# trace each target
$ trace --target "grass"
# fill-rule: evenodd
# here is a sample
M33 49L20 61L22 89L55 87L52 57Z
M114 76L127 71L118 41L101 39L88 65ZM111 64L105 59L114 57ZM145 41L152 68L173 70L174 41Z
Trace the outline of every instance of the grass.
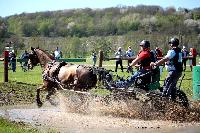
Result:
M13 71L9 70L9 82L20 82L29 84L34 85L38 85L42 84L42 78L41 74L42 70L40 66L35 67L34 69L26 72L23 72L18 63L17 65L17 72L11 72ZM185 76L182 83L181 87L188 97L192 97L192 73L188 67L186 71L182 74L185 74ZM111 61L104 61L103 63L103 67L106 67L104 68L109 69L114 70L115 66L115 61L113 60ZM3 82L4 78L3 80L3 62L0 62L0 76L0 82ZM123 72L122 73L120 69L118 69L118 72L113 74L117 74L120 76L126 77L130 76L130 73ZM167 73L164 67L164 69L163 74L162 74L160 83L163 84L163 82L167 74ZM90 58L88 58L86 62L73 63L76 64L92 64L92 59ZM123 66L126 67L127 61L123 61ZM180 83L176 84L179 85L179 84ZM98 66L98 61L97 64Z
M19 63L18 65L17 63L17 67L16 72L12 72L12 70L9 70L9 74L8 72L9 77L10 78L8 78L10 82L14 82L13 81L17 82L21 82L31 84L41 84L42 82L41 71L42 71L40 67L38 66L39 67L35 67L35 69L30 71L24 72L22 70ZM3 74L4 76L3 64L0 64L0 75L3 75L1 76L0 77L0 82L3 82L4 81Z
M38 130L31 128L33 127L29 127L22 122L11 122L0 117L0 132L3 133L39 133L39 131L36 131Z

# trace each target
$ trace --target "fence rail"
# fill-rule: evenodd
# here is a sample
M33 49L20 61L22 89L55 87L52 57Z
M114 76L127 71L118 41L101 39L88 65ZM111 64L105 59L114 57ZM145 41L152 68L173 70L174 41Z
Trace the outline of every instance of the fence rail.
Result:
M61 59L56 60L60 62L62 61L67 62L86 62L86 59L84 58L63 58ZM21 59L17 58L16 61L19 62L24 62L28 60L26 59ZM4 58L0 58L0 61L4 61Z

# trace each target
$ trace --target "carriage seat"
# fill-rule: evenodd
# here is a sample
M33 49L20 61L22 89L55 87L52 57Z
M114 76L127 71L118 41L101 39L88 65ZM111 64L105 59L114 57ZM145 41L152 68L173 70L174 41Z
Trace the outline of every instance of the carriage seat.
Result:
M135 86L139 88L143 88L145 90L149 90L149 87L148 87L150 84L159 83L160 79L160 74L159 67L158 67L154 69L153 69L150 71L144 74L138 76L135 81Z

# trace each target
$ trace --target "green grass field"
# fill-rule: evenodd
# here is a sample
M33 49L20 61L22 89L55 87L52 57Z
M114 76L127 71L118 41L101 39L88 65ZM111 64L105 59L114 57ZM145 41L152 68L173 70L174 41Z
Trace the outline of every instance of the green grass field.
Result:
M21 68L19 63L18 62L16 72L11 72L13 71L9 70L9 82L14 82L12 81L19 82L35 85L39 85L42 84L42 78L41 74L42 70L40 66L35 67L34 69L26 72L23 72ZM187 95L187 96L191 98L192 96L192 73L188 67L186 71L182 74L185 74L185 76L182 83L181 87L185 92ZM115 66L115 61L104 61L103 63L103 67L106 67L104 68L109 69L114 70ZM0 62L0 82L2 82L4 81L4 77L3 62ZM130 76L130 73L125 72L121 72L120 68L119 70L118 68L118 73L116 73L120 76L124 76L125 77ZM92 62L91 58L87 58L87 61L85 62L73 63L76 64L87 64L91 65L92 63ZM163 74L162 74L160 83L163 84L163 80L164 80L167 74L167 73L164 67L164 69ZM123 66L126 67L127 63L127 61L123 61ZM98 66L98 61L97 64ZM178 84L179 86L179 83Z
M2 118L0 118L0 132L3 133L39 133L39 131L35 129L31 128L33 127L28 127L28 126L21 122L11 122Z

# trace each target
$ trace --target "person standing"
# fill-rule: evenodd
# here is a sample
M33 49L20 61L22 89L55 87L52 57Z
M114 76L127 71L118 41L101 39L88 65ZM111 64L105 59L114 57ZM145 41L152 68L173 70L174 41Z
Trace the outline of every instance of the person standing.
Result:
M189 53L186 47L184 45L182 51L183 56L182 54L183 58L182 63L183 67L183 71L187 70L186 69L186 67L187 57Z
M29 53L25 50L23 54L22 54L20 58L24 61L22 62L21 63L21 67L23 67L27 66L29 57Z
M126 52L126 57L133 57L134 56L134 52L131 47L132 46L129 46L127 51ZM133 60L128 60L127 64L128 62L127 67L128 68L129 68L130 64ZM128 69L127 70L128 73Z
M92 56L93 66L97 65L96 64L97 58L97 55L95 51L92 52Z
M57 47L55 51L54 52L55 59L57 60L61 58L61 52L58 47Z
M162 96L165 97L170 97L173 102L176 98L176 86L177 82L181 76L182 74L183 69L182 62L182 54L181 50L178 46L179 44L179 40L176 38L172 38L169 42L170 49L165 57L158 61L154 63L152 61L151 65L150 63L151 67L158 66L162 65L164 63L166 64L166 68L168 72L168 74L164 82Z
M118 66L119 64L121 67L121 71L123 72L122 58L121 60L122 56L123 58L123 52L121 47L120 46L115 54L116 60L115 72L117 72Z
M10 60L11 66L13 72L16 72L16 56L14 52L14 51L13 49L10 56Z
M155 48L157 58L162 58L163 56L163 54L162 49L157 46L156 45L156 50Z
M163 54L162 49L157 46L156 45L156 50L155 48L156 54L156 59L159 60L163 58ZM159 66L160 72L160 77L162 75L163 69L164 66L162 65Z
M189 55L190 57L189 64L192 72L192 67L195 66L196 66L196 60L197 52L195 48L190 48L190 50Z
M189 56L190 58L189 59L189 63L190 69L192 72L192 56L193 58L192 53L192 48L190 48Z
M192 52L191 50L193 58L192 59L192 65L195 66L196 66L196 62L197 52L195 48L192 48Z

